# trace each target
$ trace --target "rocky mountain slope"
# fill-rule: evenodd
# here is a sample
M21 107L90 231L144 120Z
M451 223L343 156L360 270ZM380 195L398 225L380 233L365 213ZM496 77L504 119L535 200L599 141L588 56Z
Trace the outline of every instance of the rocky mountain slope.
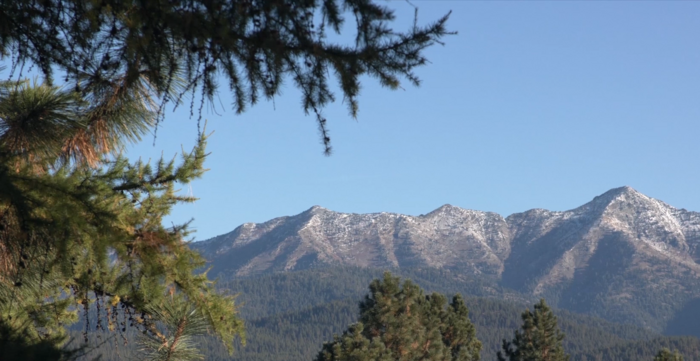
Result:
M621 187L609 191L576 209L560 212L536 209L503 217L494 213L468 210L446 205L420 217L388 213L348 214L335 212L316 206L298 215L278 218L261 224L243 224L230 233L192 244L212 262L212 275L252 276L264 273L343 265L377 268L427 268L448 269L465 276L483 278L525 294L544 297L561 307L624 321L634 319L637 324L659 329L659 320L669 321L681 310L700 298L700 213L678 209L642 194L629 187Z
M296 216L277 218L261 224L248 223L236 228L233 232L194 244L215 266L213 273L226 272L241 276L255 275L263 272L299 270L323 264L334 265L347 265L378 268L414 267L457 268L475 273L499 277L503 271L504 261L510 252L511 232L504 218L494 213L472 211L446 205L426 215L417 217L387 213L365 214L352 214L338 213L316 206Z

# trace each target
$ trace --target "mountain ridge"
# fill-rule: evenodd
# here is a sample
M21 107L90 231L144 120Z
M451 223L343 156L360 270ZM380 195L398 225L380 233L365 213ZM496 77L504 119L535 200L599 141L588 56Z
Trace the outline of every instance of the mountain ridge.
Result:
M533 209L504 217L496 213L465 209L447 204L423 215L415 216L383 212L364 214L334 212L318 205L296 215L281 217L262 223L245 223L229 233L204 241L190 244L210 261L212 276L247 277L273 272L289 272L312 268L343 265L378 269L423 268L447 269L464 276L480 278L526 295L542 297L571 310L608 317L621 323L636 319L637 324L658 329L688 303L700 298L700 213L676 208L641 193L627 186L612 189L573 209L564 211Z
M466 209L446 204L424 215L414 216L385 212L361 214L336 212L316 205L296 215L279 217L262 223L244 223L231 232L203 241L191 243L193 247L210 256L216 256L233 247L240 247L257 240L267 233L285 230L295 232L312 232L325 222L331 227L325 231L330 242L341 235L340 229L370 227L384 221L384 227L390 226L395 228L394 236L399 238L407 236L404 228L399 227L409 224L421 223L444 233L461 224L468 224L464 231L476 236L479 232L479 227L490 226L499 223L507 228L496 230L496 237L509 238L506 243L512 243L517 237L538 229L542 232L549 232L555 223L568 222L567 230L571 233L584 228L604 224L611 231L615 231L615 221L620 212L611 212L610 208L620 203L624 204L635 203L638 209L640 204L646 203L645 208L655 207L663 217L662 222L666 232L662 236L672 233L676 235L676 242L671 242L683 248L673 254L667 245L660 244L640 235L640 239L648 241L648 245L665 254L678 257L685 253L689 255L683 262L694 268L700 258L700 254L697 243L700 238L700 213L675 208L640 193L627 185L609 190L583 205L568 211L552 211L536 208L504 217L498 213ZM482 237L466 237L474 241L479 241L501 259L507 258L508 248L493 241L488 242ZM400 266L400 261L393 255L389 255L389 266ZM684 231L690 233L696 241L691 245L687 243ZM305 246L329 248L316 242L305 242ZM375 229L375 236L382 232L386 233L388 229ZM332 255L327 252L321 258L333 259ZM342 222L349 219L357 221L352 225ZM441 262L433 260L435 266L440 267L444 266ZM599 224L590 224L597 217ZM295 268L291 263L285 269ZM566 240L566 236L560 237L559 241ZM647 232L655 229L647 227ZM686 222L685 228L680 222Z

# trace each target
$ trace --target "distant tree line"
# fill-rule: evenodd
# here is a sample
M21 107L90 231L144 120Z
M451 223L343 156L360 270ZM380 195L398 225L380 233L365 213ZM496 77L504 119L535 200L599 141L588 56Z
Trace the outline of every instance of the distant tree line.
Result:
M564 333L551 332L550 342L559 355L568 354L571 361L594 361L653 360L662 349L674 350L692 360L700 357L700 340L692 337L664 337L636 326L611 323L604 320L560 310L554 312L542 301L537 302L535 307L523 312L525 304L501 301L491 298L465 297L462 302L453 296L447 297L434 293L425 295L417 283L409 282L408 290L393 276L387 285L380 271L354 268L338 268L269 275L248 279L233 280L222 287L237 286L233 289L243 290L239 297L246 322L247 343L245 347L238 344L233 356L219 343L211 337L196 337L206 360L219 361L309 361L319 357L319 350L333 349L336 337L341 341L367 339L361 342L354 342L354 351L372 352L371 338L362 336L374 328L364 325L373 323L368 318L381 303L400 298L406 304L404 294L410 293L415 307L421 310L419 320L405 320L395 307L396 325L412 322L420 325L418 337L428 338L429 331L433 330L433 338L445 331L445 324L455 323L453 316L460 313L464 334L471 335L469 324L474 327L474 337L466 338L474 342L457 342L456 346L468 344L465 350L476 350L476 340L480 343L480 360L496 361L498 352L508 361L523 359L523 355L538 348L523 341L522 335L533 333L533 326L545 326ZM120 338L96 340L96 335L92 335L91 344L103 343L90 356L101 354L104 361L122 360L135 353L136 345L130 343L125 346ZM445 273L437 270L402 270L424 285L439 288ZM369 282L374 288L362 301L364 311L358 310L358 300ZM449 347L442 346L431 351L444 356ZM510 356L503 348L503 339L509 343ZM354 324L359 321L363 323L362 333ZM388 289L394 290L393 297L379 296L389 293ZM366 350L361 350L365 341L370 342Z

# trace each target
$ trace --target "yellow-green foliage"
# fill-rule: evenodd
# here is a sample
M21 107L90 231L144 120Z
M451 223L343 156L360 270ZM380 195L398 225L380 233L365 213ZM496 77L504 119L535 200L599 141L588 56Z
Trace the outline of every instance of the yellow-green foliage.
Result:
M96 329L121 330L129 325L164 339L169 336L159 334L155 325L161 320L152 311L174 296L197 311L206 322L206 326L230 347L235 336L243 334L233 298L219 295L205 275L195 271L205 265L204 259L187 245L188 224L163 227L163 219L177 203L194 202L195 198L178 195L175 187L202 176L204 168L206 137L202 135L192 151L181 155L181 161L160 159L155 165L139 161L131 164L125 157L103 158L95 164L77 159L61 161L65 154L65 142L78 134L91 131L84 118L91 110L81 105L71 93L43 85L22 84L5 84L0 99L0 278L0 325L15 337L21 336L26 345L51 343L58 347L64 342L64 328L76 320L80 312L86 322L86 333ZM64 129L64 132L39 132L35 128ZM97 319L89 320L88 309L97 309ZM44 142L34 140L46 137L59 137Z

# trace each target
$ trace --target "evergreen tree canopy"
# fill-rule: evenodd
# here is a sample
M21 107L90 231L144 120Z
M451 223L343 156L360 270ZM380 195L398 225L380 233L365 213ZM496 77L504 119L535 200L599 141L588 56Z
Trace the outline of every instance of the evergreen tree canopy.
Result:
M304 112L315 114L326 153L330 153L330 140L321 108L334 100L329 78L333 73L353 117L358 112L359 76L368 75L391 89L399 88L401 78L418 85L414 69L426 62L423 51L449 33L445 29L447 15L424 27L415 24L404 33L390 29L395 14L370 0L189 0L161 1L105 0L99 1L65 0L27 1L0 0L0 57L10 62L10 81L0 82L0 338L0 359L31 349L46 359L64 357L65 327L83 314L86 340L88 331L105 329L123 334L132 325L172 351L193 358L189 344L167 332L179 332L168 325L185 311L206 321L206 327L231 347L232 340L243 331L232 299L216 293L206 275L195 272L205 261L186 246L187 225L162 226L162 221L174 205L195 199L178 195L174 187L202 176L206 138L200 134L198 145L179 162L161 160L154 164L143 162L130 163L119 154L125 143L136 141L162 119L166 104L180 105L185 95L201 95L202 104L189 103L192 115L215 95L220 77L227 79L237 113L261 99L276 96L286 78L302 91ZM346 16L354 19L354 42L345 45L327 40L327 29L345 35ZM44 74L43 84L22 80L26 68L36 67ZM163 312L164 302L175 297L185 307ZM460 333L452 333L447 341L459 343ZM55 73L62 77L61 87L55 86ZM90 309L98 312L91 320Z
M677 352L679 351L675 351L672 353L669 349L665 348L664 348L655 356L653 361L683 361L683 357Z
M335 99L329 83L330 73L334 74L352 116L358 113L359 76L367 75L378 79L382 85L394 89L399 87L402 78L414 84L420 82L413 69L427 62L422 51L449 33L445 28L447 15L426 26L415 24L405 32L397 32L390 27L395 18L391 10L370 0L185 0L163 1L109 0L94 1L74 0L21 1L0 0L0 55L12 57L12 71L24 69L25 63L37 65L50 85L56 70L85 98L94 96L96 111L111 108L110 95L122 89L137 90L143 97L160 98L159 117L166 102L180 103L184 95L201 91L202 99L213 99L220 74L226 77L237 113L244 111L247 105L256 103L260 97L271 98L278 94L286 77L302 92L304 112L315 114L326 151L330 153L330 141L321 108ZM348 31L344 26L349 16L354 24L354 41L347 44L330 41L327 36L328 31L346 35Z
M468 318L468 311L461 296L456 295L448 306L444 295L435 293L425 296L420 287L408 280L401 284L400 280L387 272L382 280L374 280L370 286L370 292L360 304L360 321L353 325L341 336L336 336L333 342L325 344L315 360L320 361L339 361L343 360L366 361L374 360L389 361L427 360L460 361L472 361L480 359L481 343L477 340L475 327Z
M196 199L178 195L175 187L200 177L204 172L206 137L202 136L192 152L183 154L181 162L161 160L154 164L139 161L132 164L125 157L104 158L93 167L72 157L64 146L77 136L92 147L104 140L91 129L102 124L113 124L139 116L147 117L145 123L154 118L138 99L125 94L119 101L125 105L101 114L106 123L86 121L93 117L93 104L72 91L23 81L0 84L0 338L0 360L17 352L18 344L42 353L42 359L66 356L59 349L65 340L66 327L83 315L85 337L92 330L108 330L123 334L127 327L135 327L167 344L169 336L160 331L158 313L152 311L169 298L178 297L189 304L206 320L207 329L217 335L230 347L235 336L242 333L242 322L237 316L233 300L216 292L206 275L194 272L205 264L197 252L190 250L186 242L187 225L162 226L162 221L174 205ZM135 129L119 131L126 137L140 135ZM118 145L124 138L111 138L105 141ZM96 316L90 317L90 310L97 311Z
M523 324L520 330L515 331L514 339L510 342L503 340L503 353L499 352L497 357L501 361L569 361L569 356L564 351L562 343L564 336L560 331L557 325L557 319L543 298L534 307L534 313L527 309L522 315Z

